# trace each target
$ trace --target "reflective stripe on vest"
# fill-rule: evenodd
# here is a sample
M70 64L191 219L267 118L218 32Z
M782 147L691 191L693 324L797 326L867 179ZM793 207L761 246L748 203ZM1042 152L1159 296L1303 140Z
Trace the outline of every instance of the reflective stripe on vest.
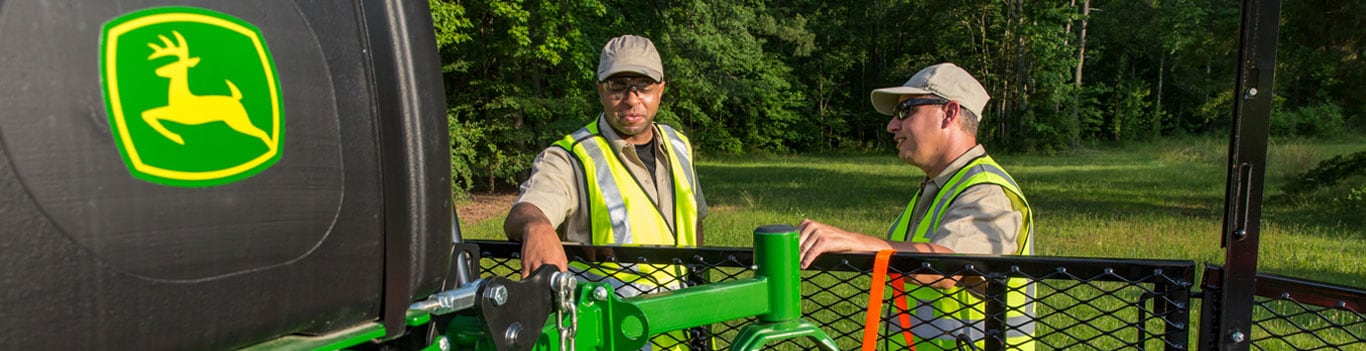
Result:
M1032 212L1017 184L993 159L985 155L971 161L954 174L932 200L919 224L912 233L910 224L915 206L922 194L918 191L889 230L889 240L922 243L929 243L950 206L962 192L972 186L984 184L994 184L1002 187L1015 210L1021 211L1023 223L1017 234L1018 247L1014 255L1033 255L1033 239ZM985 329L985 304L969 289L958 287L943 289L922 286L911 283L904 287L917 302L913 309L917 320L912 323L912 333L916 338L918 351L958 349L959 343L972 342L978 349L984 345ZM1007 284L1005 325L1007 329L1005 344L1010 350L1033 350L1035 345L1032 336L1035 330L1034 309L1035 285L1022 278L1009 278ZM888 323L892 336L902 329L895 323ZM890 338L893 345L901 345L900 338Z
M669 173L673 189L674 226L670 227L659 209L625 165L619 152L601 135L597 120L554 144L568 151L578 162L584 174L584 187L588 205L589 227L593 245L667 245L689 247L696 245L697 206L699 202L695 196L696 180L691 162L690 143L683 135L664 125L656 125L655 132L667 154ZM676 285L682 279L683 267L670 265L598 263L591 265L572 261L570 265L583 271L629 283L662 286Z
M620 155L599 132L597 121L567 136L555 145L567 150L582 166L585 177L585 192L588 197L589 224L594 245L627 244L695 246L698 201L695 196L696 179L691 162L690 145L685 137L666 126L658 125L654 132L668 141L662 143L668 158L669 173L673 184L674 212L674 226L670 227L659 209L624 164Z

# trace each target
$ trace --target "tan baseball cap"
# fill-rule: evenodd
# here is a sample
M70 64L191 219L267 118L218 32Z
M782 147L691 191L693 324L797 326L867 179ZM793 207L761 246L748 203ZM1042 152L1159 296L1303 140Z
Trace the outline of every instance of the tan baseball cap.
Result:
M983 116L982 112L990 98L983 86L972 76L966 71L952 63L941 63L924 68L911 77L906 83L901 86L884 88L873 90L871 94L871 100L874 107L880 114L889 115L894 114L900 95L911 95L928 94L957 102L961 106L969 110L978 117L979 121Z
M612 39L604 46L601 52L599 65L597 71L598 81L602 81L615 74L623 72L638 73L658 81L663 81L663 68L660 57L653 44L648 38L632 35L624 35Z

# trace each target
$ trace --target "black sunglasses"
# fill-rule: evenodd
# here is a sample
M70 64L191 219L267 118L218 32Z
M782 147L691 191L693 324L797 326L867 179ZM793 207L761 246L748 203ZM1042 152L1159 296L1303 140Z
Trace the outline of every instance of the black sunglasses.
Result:
M659 82L647 77L636 77L622 77L610 78L600 82L604 88L613 99L619 99L623 97L630 91L634 91L646 94L653 93L659 86Z
M899 104L894 111L894 116L899 120L903 120L911 114L911 112L915 106L928 105L941 105L949 103L950 100L935 98L914 98L903 101Z

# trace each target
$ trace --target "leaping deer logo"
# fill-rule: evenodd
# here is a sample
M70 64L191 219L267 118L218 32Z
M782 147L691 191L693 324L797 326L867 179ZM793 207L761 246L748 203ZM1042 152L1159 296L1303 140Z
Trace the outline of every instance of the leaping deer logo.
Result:
M168 101L166 106L154 108L144 111L141 115L145 122L164 137L181 145L186 144L182 136L167 129L162 125L162 121L169 121L186 125L198 125L221 121L236 132L261 139L269 149L274 149L275 145L274 139L261 129L252 124L248 114L241 103L242 94L231 80L225 79L225 83L231 92L231 96L217 95L196 95L190 91L188 81L188 70L200 62L200 57L189 57L187 44L183 36L177 31L172 31L175 43L164 35L157 35L165 46L158 46L154 43L147 44L154 52L146 59L150 61L164 57L174 57L178 59L155 70L156 76L169 78Z

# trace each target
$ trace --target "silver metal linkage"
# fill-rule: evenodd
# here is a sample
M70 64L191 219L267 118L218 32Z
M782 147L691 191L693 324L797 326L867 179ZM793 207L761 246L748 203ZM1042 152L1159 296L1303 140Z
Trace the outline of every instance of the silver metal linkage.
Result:
M556 301L557 327L561 343L561 350L567 351L571 351L575 350L575 344L574 339L577 332L577 312L573 295L577 282L572 273L562 272L557 272L552 277L552 286L556 296ZM569 322L567 326L565 323L565 314L568 314Z
M478 287L482 281L482 279L464 285L459 288L438 293L425 300L413 303L409 307L410 310L420 310L425 311L434 315L442 315L466 309L471 308L475 305L475 298Z

